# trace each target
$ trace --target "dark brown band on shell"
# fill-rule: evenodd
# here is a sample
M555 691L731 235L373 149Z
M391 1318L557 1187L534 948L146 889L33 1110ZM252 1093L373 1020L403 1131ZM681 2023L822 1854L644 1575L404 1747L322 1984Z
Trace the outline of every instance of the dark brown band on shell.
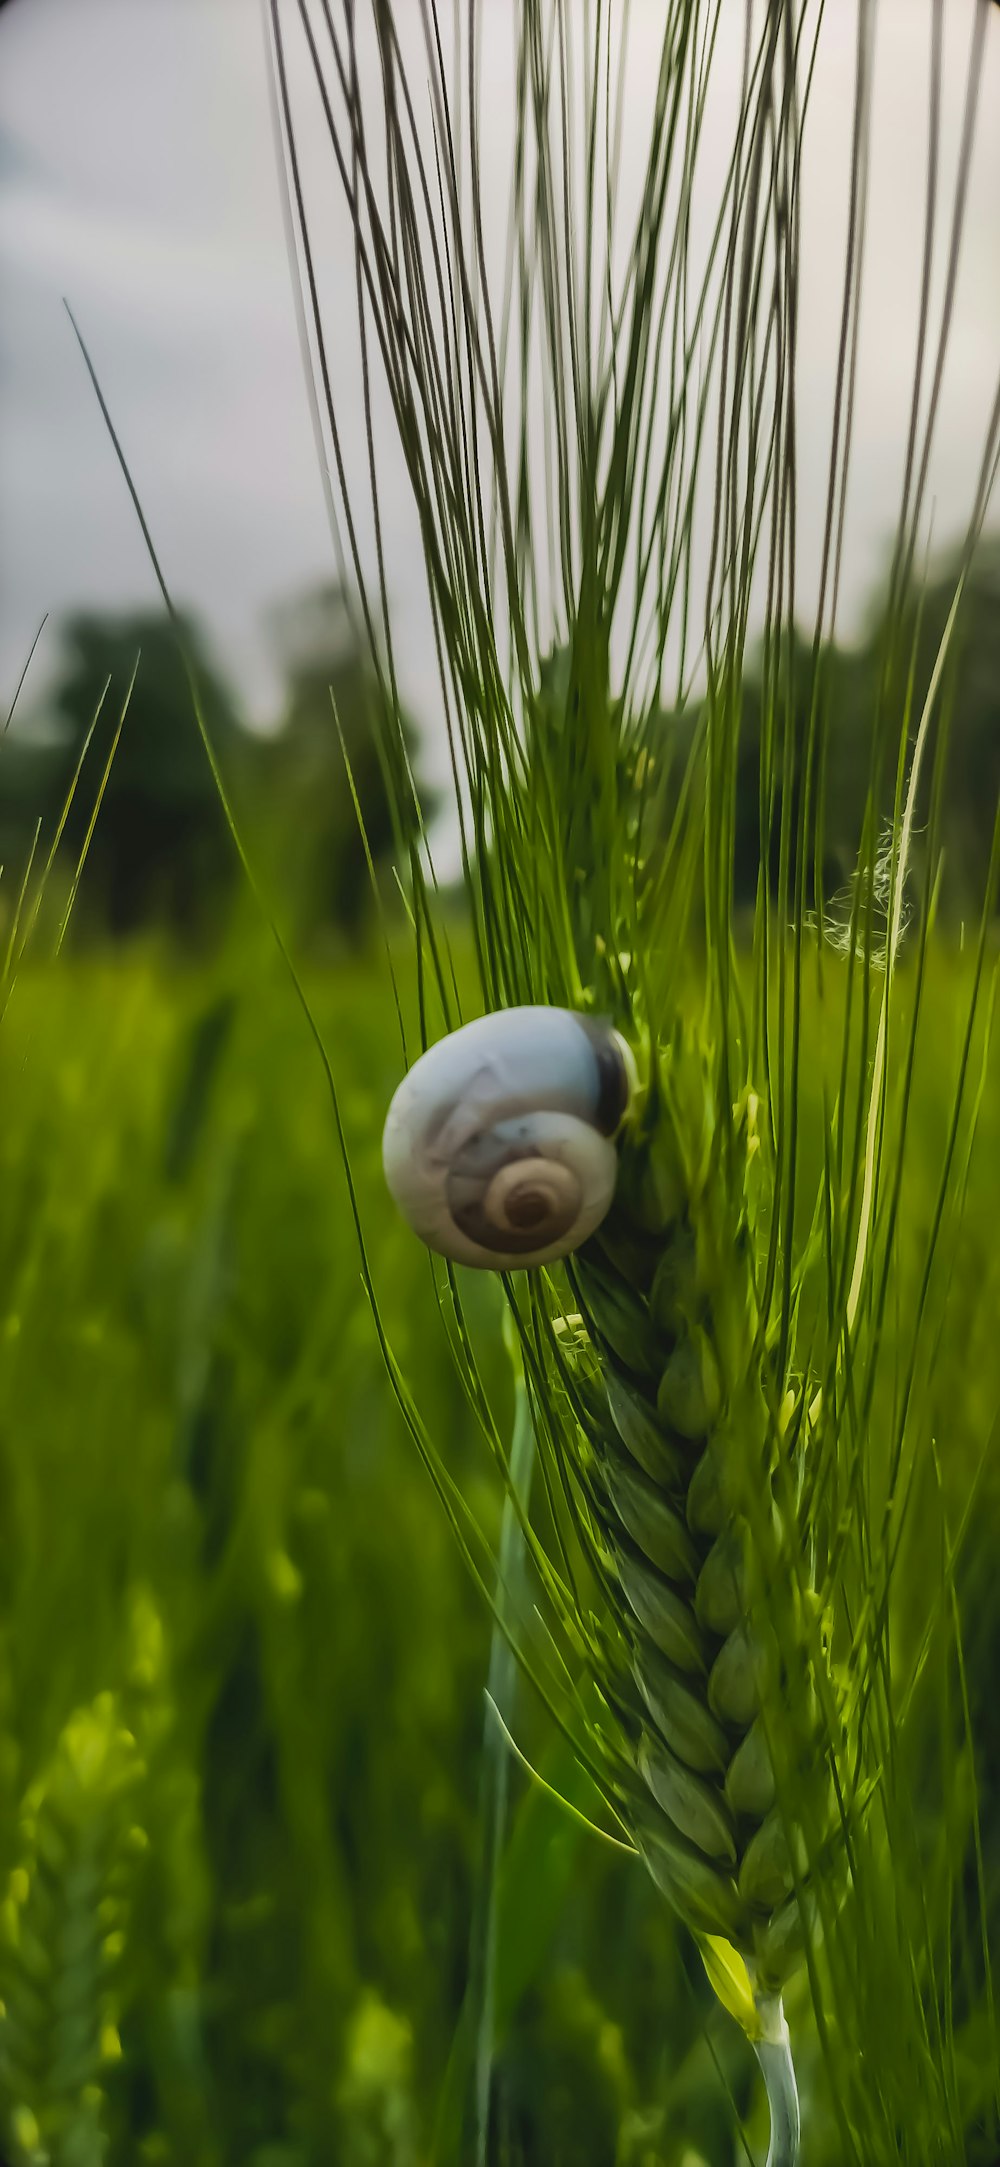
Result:
M628 1106L630 1085L628 1072L622 1050L610 1024L577 1014L574 1019L586 1035L593 1051L598 1071L598 1096L593 1118L595 1126L602 1135L612 1137L620 1126Z

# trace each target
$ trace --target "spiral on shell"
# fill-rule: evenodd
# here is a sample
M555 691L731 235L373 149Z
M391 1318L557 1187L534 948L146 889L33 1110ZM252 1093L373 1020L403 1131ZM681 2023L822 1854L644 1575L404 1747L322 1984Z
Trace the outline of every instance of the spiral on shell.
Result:
M383 1136L383 1163L388 1187L405 1218L430 1248L467 1265L494 1270L543 1265L577 1248L601 1224L614 1196L618 1162L614 1141L635 1086L632 1052L616 1030L568 1010L528 1005L482 1017L435 1043L411 1068L391 1101Z

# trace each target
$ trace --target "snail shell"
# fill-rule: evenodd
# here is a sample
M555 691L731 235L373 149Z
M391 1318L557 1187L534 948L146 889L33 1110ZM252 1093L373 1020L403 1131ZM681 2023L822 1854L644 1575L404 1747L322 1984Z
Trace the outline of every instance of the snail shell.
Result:
M482 1017L437 1042L414 1064L391 1101L383 1137L383 1162L388 1187L405 1218L430 1248L465 1264L495 1270L542 1265L576 1249L598 1226L611 1204L618 1172L614 1141L634 1088L635 1073L631 1050L615 1030L567 1010L527 1005Z

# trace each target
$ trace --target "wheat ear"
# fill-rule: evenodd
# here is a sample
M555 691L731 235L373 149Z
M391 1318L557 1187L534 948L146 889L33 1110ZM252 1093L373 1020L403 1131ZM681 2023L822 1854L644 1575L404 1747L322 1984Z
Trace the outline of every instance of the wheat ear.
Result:
M784 1541L784 1508L775 1474L787 1446L789 1349L778 1373L759 1294L766 1258L760 1230L767 1197L760 1101L746 1090L736 1111L713 1104L711 1063L693 1030L681 1027L661 1056L644 1115L622 1146L620 1180L611 1214L571 1267L597 1368L589 1382L575 1468L581 1534L610 1601L609 1661L601 1689L618 1712L623 1780L631 1787L634 1832L654 1878L695 1933L724 1936L745 1957L761 2005L779 1995L802 1940L802 1891L835 1818L831 1757L836 1742L823 1725L833 1697L801 1625L811 1597L797 1570L798 1544ZM793 1790L806 1832L791 1818L787 1801Z

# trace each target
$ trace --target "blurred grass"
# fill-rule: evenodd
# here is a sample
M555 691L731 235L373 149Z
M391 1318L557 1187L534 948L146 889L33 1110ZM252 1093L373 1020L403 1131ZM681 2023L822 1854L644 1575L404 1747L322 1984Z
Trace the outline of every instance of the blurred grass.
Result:
M10 2163L169 2162L225 2167L414 2167L428 2159L446 2071L461 2082L460 2047L489 1626L391 1399L360 1280L355 1236L321 1069L286 982L252 947L210 965L182 965L153 944L23 971L0 1037L0 1288L0 1873L3 1877L0 2126ZM762 2141L749 2052L712 2009L699 1969L640 1871L604 1852L518 1776L521 1810L503 1880L504 2013L497 2160L652 2167L743 2158L726 2085ZM402 1066L391 1000L369 958L312 978L308 990L335 1065L375 1276L392 1341L452 1470L492 1534L501 1503L450 1361L425 1253L392 1214L381 1183L380 1122ZM988 1076L962 1232L945 1240L949 1322L921 1381L921 1425L940 1453L946 1504L957 1513L999 1405L1000 1075ZM969 960L934 954L902 1207L912 1263L889 1304L907 1314L940 1174ZM978 1726L987 1867L999 1916L998 1717L992 1690L1000 1612L993 1570L1000 1515L995 1467L981 1489L965 1574L971 1698ZM503 1421L511 1408L495 1285L486 1275L469 1280L483 1371ZM921 1552L942 1539L940 1495L924 1480L914 1496L905 1634L920 1636ZM821 1150L821 1025L813 999L804 1122L807 1155ZM816 2167L837 2157L820 2102L807 2126ZM519 1735L544 1755L537 1711L521 1709Z

